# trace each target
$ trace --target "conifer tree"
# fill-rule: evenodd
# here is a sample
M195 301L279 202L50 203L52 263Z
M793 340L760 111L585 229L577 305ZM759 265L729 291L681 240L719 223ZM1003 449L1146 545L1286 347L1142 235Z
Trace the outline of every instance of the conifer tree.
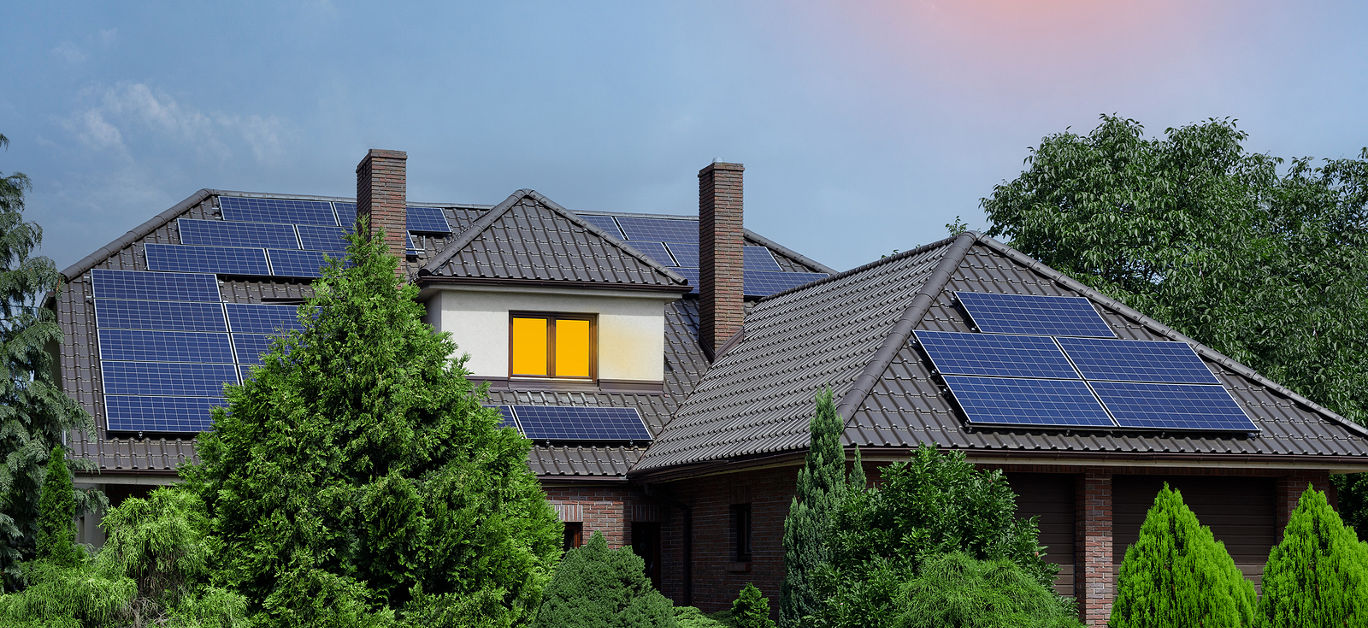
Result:
M73 479L65 460L65 451L60 445L51 451L42 487L39 505L40 521L36 543L38 557L62 566L74 566L84 558L84 551L75 544L76 531L75 526L76 505Z
M644 561L627 548L610 549L601 533L595 531L586 544L565 554L545 595L532 626L536 628L589 628L640 627L673 628L677 624L672 603L654 588L644 570Z
M1273 548L1263 573L1262 594L1258 606L1260 626L1270 628L1311 628L1353 626L1368 626L1368 544L1359 541L1353 528L1345 526L1340 517L1329 504L1324 493L1308 486L1290 517L1281 542Z
M800 625L804 618L813 615L820 601L815 590L813 579L818 568L830 560L828 540L832 531L834 513L842 502L848 485L863 488L864 476L857 457L854 473L847 479L845 453L840 440L844 431L844 421L837 415L831 391L826 389L816 398L816 411L810 424L810 443L805 465L798 473L795 495L785 520L783 540L786 574L781 588L780 621L786 628Z
M731 620L734 628L774 628L775 622L770 619L769 601L753 583L748 583L739 593L731 608Z
M1200 524L1195 514L1184 504L1180 493L1165 485L1160 491L1141 528L1138 540L1127 549L1120 571L1110 622L1111 628L1149 628L1155 626L1195 626L1245 627L1253 625L1255 606L1254 584L1245 579L1221 542L1215 540L1210 528Z
M42 228L23 219L24 195L31 183L22 173L0 174L0 588L16 588L20 583L19 563L33 557L38 528L40 487L50 450L61 442L62 432L79 427L94 429L89 415L62 391L54 376L54 357L48 350L63 337L51 309L42 307L42 300L60 286L61 277L51 259L32 255L41 243ZM0 134L0 149L8 145L8 139ZM76 496L84 505L86 494Z

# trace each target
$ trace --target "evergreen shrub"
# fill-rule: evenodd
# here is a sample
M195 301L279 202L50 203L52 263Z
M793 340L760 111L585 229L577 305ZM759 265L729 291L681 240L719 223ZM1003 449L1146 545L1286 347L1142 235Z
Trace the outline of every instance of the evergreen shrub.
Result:
M75 519L77 507L72 474L67 467L64 448L59 445L52 449L47 466L39 501L39 526L37 536L37 558L62 566L76 566L87 558L85 550L75 544L76 530Z
M550 583L546 588L533 625L540 628L578 628L653 627L672 628L676 626L675 611L668 599L654 589L644 570L645 562L628 548L610 549L601 533L595 531L586 545L566 552Z
M1072 605L1062 605L1053 590L1042 585L1018 565L1006 560L978 561L961 552L952 552L926 559L916 576L903 585L901 598L903 603L896 625L906 628L939 628L948 627L971 628L1083 628Z
M749 583L741 589L737 598L733 603L731 610L731 620L735 628L774 628L775 622L770 619L769 601L753 583Z
M1262 595L1258 604L1259 626L1269 628L1324 628L1350 626L1368 626L1368 544L1359 541L1353 528L1346 526L1328 502L1325 494L1308 486L1290 517L1281 541L1271 552L1263 572Z

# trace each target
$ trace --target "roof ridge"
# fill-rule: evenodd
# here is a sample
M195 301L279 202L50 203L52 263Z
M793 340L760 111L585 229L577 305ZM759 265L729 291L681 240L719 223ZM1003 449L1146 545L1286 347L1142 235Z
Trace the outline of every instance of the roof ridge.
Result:
M219 190L201 188L187 198L131 229L123 235L108 243L61 271L62 276L69 282L114 255L120 250L137 240L142 238L168 223L178 215L214 196L220 194Z
M687 279L653 260L640 251L632 247L626 242L618 240L591 223L581 218L572 211L567 209L534 190L528 190L529 195L549 208L570 220L575 224L598 236L628 254L681 285L687 284Z
M480 234L530 192L530 189L519 189L512 193L503 201L493 207L477 220L450 243L437 255L431 259L417 271L420 275L425 272L432 274L436 269L445 264L461 249L468 245Z
M1133 320L1149 330L1163 336L1192 345L1195 351L1231 370L1299 403L1362 436L1368 437L1368 428L1352 421L1271 380L1249 367L1193 339L1078 280L1039 261L989 236L970 231L978 242L1023 265L1033 272L1043 275L1068 288L1083 293L1091 300L1098 302L1122 316Z
M850 388L841 398L837 406L837 414L844 423L853 415L853 411L865 400L910 337L914 328L928 310L937 295L944 289L955 269L964 258L972 245L980 236L974 232L965 232L933 244L920 247L870 263L837 276L842 277L858 271L925 252L936 246L951 245L942 255L934 270L922 284L873 356L852 383Z
M896 253L845 271L833 274L825 278L804 284L760 298L757 302L763 302L813 287L821 285L859 273L872 268L904 259L951 243L961 236L951 236L941 240ZM964 232L970 234L976 234L976 232Z

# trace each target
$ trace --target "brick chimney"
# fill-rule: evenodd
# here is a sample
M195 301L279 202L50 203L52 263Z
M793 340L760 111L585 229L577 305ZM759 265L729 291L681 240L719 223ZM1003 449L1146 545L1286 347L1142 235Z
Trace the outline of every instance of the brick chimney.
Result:
M401 260L397 272L401 279L407 277L406 262L406 151L371 149L356 168L357 180L357 223L368 217L372 235L384 229L387 248Z
M741 329L744 314L743 253L743 164L715 162L699 171L700 339L705 351L712 360L732 336Z

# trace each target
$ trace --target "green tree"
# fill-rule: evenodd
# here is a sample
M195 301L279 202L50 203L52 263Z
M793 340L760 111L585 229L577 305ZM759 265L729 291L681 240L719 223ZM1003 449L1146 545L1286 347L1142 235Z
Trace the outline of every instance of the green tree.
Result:
M917 575L902 587L902 606L895 625L908 628L1083 628L1074 609L1061 603L1052 589L1043 585L1014 563L1004 560L978 561L962 552L952 552L927 559Z
M781 587L780 620L785 626L795 626L814 613L820 602L812 580L818 568L831 560L828 540L832 533L834 516L851 485L862 490L865 481L858 453L851 475L847 477L845 452L841 442L845 424L836 412L831 391L827 389L817 396L815 413L810 423L810 443L805 465L798 473L795 494L785 520L783 539L785 555L785 578Z
M278 339L246 384L227 389L228 410L215 410L212 430L199 436L200 465L186 470L187 479L206 504L211 531L222 545L217 554L218 581L247 597L252 611L275 623L385 624L395 620L424 625L508 625L529 620L560 554L561 526L526 461L531 444L513 429L500 429L498 411L481 405L485 392L472 386L449 338L424 324L416 288L396 279L397 260L386 252L382 238L352 238L347 265L331 261L299 315L303 330Z
M748 583L739 593L731 608L730 618L735 628L774 628L775 622L770 619L769 601L753 583Z
M1255 591L1252 583L1245 579L1221 542L1215 540L1210 529L1200 524L1196 516L1183 502L1180 493L1166 485L1160 491L1141 528L1138 540L1127 548L1117 582L1117 590L1109 625L1113 628L1147 628L1155 626L1253 626L1255 607Z
M1308 486L1290 517L1281 542L1273 548L1263 572L1262 593L1258 605L1259 625L1268 628L1322 628L1368 625L1368 544L1359 541L1353 529L1345 526L1322 492Z
M51 451L42 487L39 505L40 518L36 544L38 557L62 566L75 566L85 558L85 551L75 544L76 531L75 524L76 508L75 493L72 475L66 464L65 451L60 445Z
M23 173L0 174L0 581L0 589L21 586L20 563L34 556L39 517L38 504L44 468L53 447L62 443L61 433L74 428L94 429L90 416L62 391L56 379L53 347L63 338L51 309L42 307L42 300L60 286L61 277L50 258L32 256L41 243L42 231L38 225L23 220L24 196L31 183ZM93 495L77 494L78 505L86 506ZM8 146L8 139L0 134L0 148Z
M982 204L990 223L989 235L1006 237L1015 248L1157 319L1358 423L1368 422L1368 300L1361 297L1368 289L1368 148L1355 159L1333 159L1318 163L1304 157L1288 161L1244 150L1247 134L1226 118L1166 130L1162 138L1148 138L1137 121L1103 115L1101 123L1085 136L1066 131L1046 137L1031 151L1021 176L996 186ZM1368 526L1368 478L1341 476L1341 507L1353 525Z
M587 544L566 553L545 593L532 626L539 628L583 628L648 627L673 628L676 624L674 610L670 602L653 587L644 570L644 561L628 548L610 549L601 533L594 532Z

